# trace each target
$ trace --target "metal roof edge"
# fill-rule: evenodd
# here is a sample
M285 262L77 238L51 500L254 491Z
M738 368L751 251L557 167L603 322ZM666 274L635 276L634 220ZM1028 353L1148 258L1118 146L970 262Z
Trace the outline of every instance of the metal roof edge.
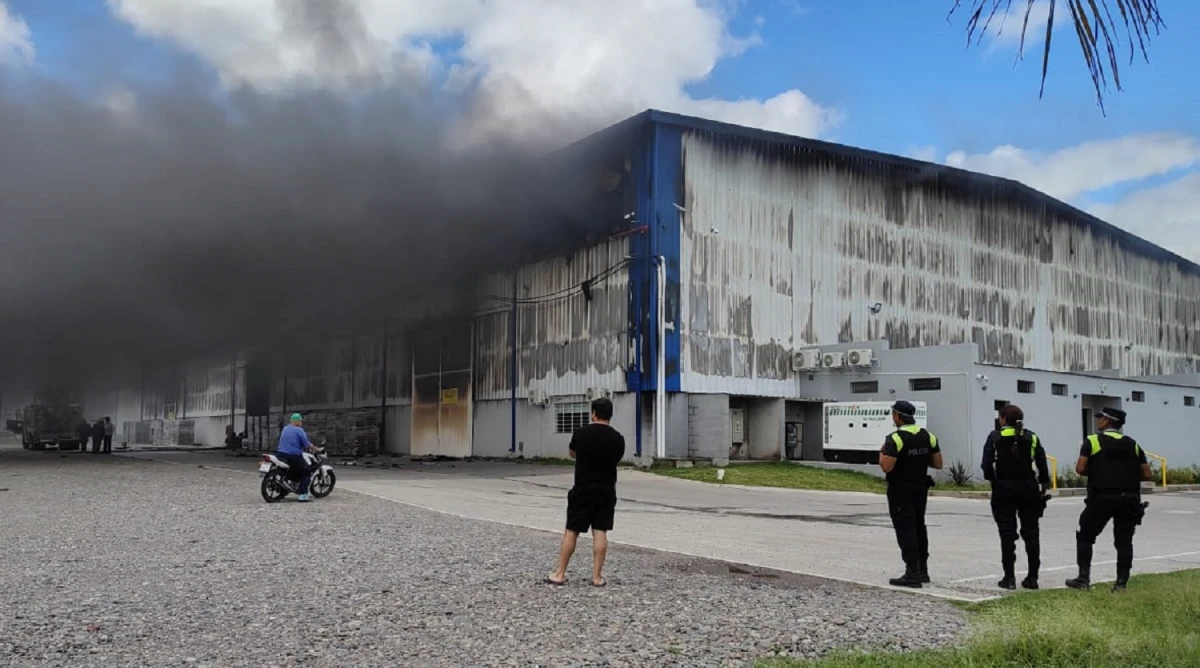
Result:
M1125 230L1017 180L972 171L937 163L817 139L809 138L650 108L577 141L574 145L595 138L618 127L629 128L647 120L660 125L669 125L741 139L767 142L805 148L850 158L868 159L911 169L937 169L940 173L966 180L980 181L1010 188L1015 192L1040 202L1055 212L1076 219L1080 224L1091 227L1129 245L1155 259L1173 262L1186 272L1200 275L1200 264Z

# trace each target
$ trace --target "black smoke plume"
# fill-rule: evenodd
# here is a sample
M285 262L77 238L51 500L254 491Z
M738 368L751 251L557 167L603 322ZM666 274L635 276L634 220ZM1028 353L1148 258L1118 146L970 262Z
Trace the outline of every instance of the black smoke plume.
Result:
M270 347L380 327L384 317L400 317L469 284L480 274L506 266L553 231L561 234L582 205L586 182L560 170L547 175L542 157L564 138L560 135L532 145L500 141L460 152L447 149L453 120L480 112L470 95L452 99L419 86L357 87L350 93L266 94L243 88L215 96L211 78L198 66L181 68L170 85L131 86L133 109L113 109L49 80L0 74L0 373L9 384L64 380L246 347ZM289 30L305 32L330 66L347 68L364 31L349 2L293 2Z

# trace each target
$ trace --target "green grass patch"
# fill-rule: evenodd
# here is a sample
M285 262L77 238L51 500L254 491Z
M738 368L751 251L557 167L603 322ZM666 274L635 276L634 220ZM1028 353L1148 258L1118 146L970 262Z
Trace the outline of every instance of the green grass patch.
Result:
M653 468L652 472L663 476L710 483L812 490L885 493L887 484L882 478L856 471L823 468L786 463L767 462L733 465L726 468L723 481L717 482L717 469L713 467L693 468ZM985 491L989 489L986 485L974 485L958 486L940 483L937 488L942 490Z
M757 663L759 668L1191 668L1200 666L1200 569L1166 574L1134 576L1127 591L1113 595L1106 586L1098 585L1090 592L1058 590L1025 593L966 607L973 623L970 635L962 648L904 653L844 652L814 661L775 659Z

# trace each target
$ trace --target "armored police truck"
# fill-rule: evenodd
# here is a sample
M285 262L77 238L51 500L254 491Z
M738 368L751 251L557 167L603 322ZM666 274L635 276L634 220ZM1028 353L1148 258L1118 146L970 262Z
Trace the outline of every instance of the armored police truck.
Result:
M23 447L28 450L43 450L50 446L56 446L60 450L74 450L80 446L80 426L83 421L82 406L75 404L46 404L36 403L23 409L22 440Z

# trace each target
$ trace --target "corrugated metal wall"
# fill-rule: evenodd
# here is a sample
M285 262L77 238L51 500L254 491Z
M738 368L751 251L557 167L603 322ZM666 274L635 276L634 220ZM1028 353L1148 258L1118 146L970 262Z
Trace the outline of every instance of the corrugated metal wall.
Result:
M244 363L239 359L232 356L226 358L210 358L189 363L186 367L184 417L207 417L229 415L231 399L244 398ZM240 408L244 409L244 401L239 401ZM236 393L232 392L230 388L236 388Z
M954 189L931 178L917 183L912 172L797 148L713 141L710 134L688 132L683 140L685 215L681 251L684 391L724 391L720 377L782 379L790 375L789 351L806 345L886 339L894 349L976 341L985 363L1058 370L1121 368L1129 375L1189 371L1200 349L1200 275L1183 273L1177 265L1134 252L1079 222L1055 217L1047 207L1019 203L1002 195L999 186ZM868 307L881 303L878 315Z
M336 341L289 353L286 374L288 389L286 409L303 410L376 407L380 405L380 373L382 362L382 333ZM170 410L176 401L173 389L176 379L182 384L184 403L178 407L173 417L217 417L230 415L231 369L237 414L244 414L246 405L245 358L231 355L190 361L180 366L180 374L168 368L147 371L144 390L131 386L128 391L142 393L140 413L123 416L127 419L162 419L171 417ZM388 405L408 404L411 395L411 355L408 335L393 332L388 335ZM271 405L273 410L283 410L284 356L279 355L273 360Z
M625 391L625 369L630 353L628 342L628 240L622 237L581 250L572 256L543 261L518 270L518 396L524 399L531 388L543 389L550 396L583 395L590 386ZM510 398L511 317L512 277L512 275L493 276L482 284L486 310L476 317L475 398L482 401ZM584 298L580 285L592 277L601 277L594 282L591 301Z

